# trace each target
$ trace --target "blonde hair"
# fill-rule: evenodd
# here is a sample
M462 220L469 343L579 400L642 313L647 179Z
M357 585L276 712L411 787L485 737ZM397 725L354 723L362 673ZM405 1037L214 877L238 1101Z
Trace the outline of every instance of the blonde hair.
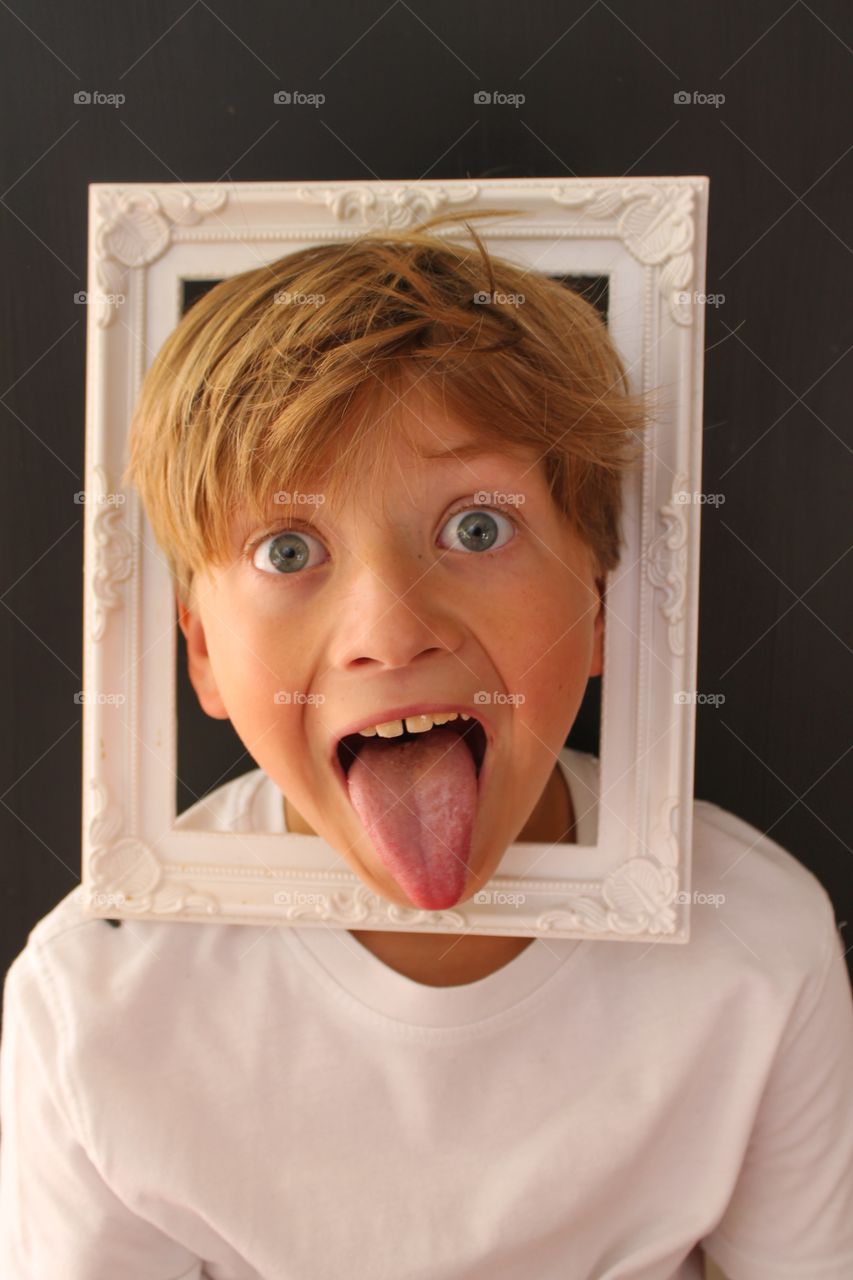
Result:
M352 484L354 468L367 461L379 485L400 398L415 382L428 400L451 412L497 450L531 447L542 460L552 498L591 550L600 576L614 569L621 555L622 477L637 458L652 401L629 391L624 365L596 308L562 282L490 255L468 220L521 211L484 210L471 214L440 214L415 227L310 247L220 282L192 305L157 353L143 381L130 428L129 462L121 483L134 482L181 599L190 602L194 574L232 558L232 520L241 511L258 523L268 519L274 495L284 489L305 492L325 468L323 495L333 505ZM431 234L432 227L464 221L475 249Z

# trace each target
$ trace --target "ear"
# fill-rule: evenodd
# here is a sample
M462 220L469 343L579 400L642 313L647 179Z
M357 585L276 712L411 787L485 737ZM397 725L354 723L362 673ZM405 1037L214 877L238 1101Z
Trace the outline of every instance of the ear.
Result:
M200 616L195 608L191 608L181 600L176 591L176 602L178 610L178 623L187 643L188 667L188 674L202 709L211 717L217 719L229 719L228 713L225 708L218 690L207 648L203 624Z
M605 616L605 606L604 602L605 582L604 577L594 579L599 596L599 606L594 626L593 652L588 676L601 676L603 669L603 647Z

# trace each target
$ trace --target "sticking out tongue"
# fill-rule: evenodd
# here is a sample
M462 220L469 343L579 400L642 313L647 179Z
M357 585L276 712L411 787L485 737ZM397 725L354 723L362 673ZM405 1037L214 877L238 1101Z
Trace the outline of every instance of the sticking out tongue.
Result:
M415 905L433 911L451 906L461 897L466 880L467 862L476 810L478 786L474 759L467 745L455 730L437 726L408 740L371 738L364 743L347 774L349 796L374 845L377 855Z

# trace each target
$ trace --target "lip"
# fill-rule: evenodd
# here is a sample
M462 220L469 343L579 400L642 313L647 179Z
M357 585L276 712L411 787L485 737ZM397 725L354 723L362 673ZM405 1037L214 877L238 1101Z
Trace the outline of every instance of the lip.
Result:
M484 732L486 740L486 748L483 761L477 777L478 787L478 794L482 794L484 780L490 765L494 743L494 734L490 722L484 718L479 709L461 704L417 703L384 710L375 718L363 718L342 729L332 740L330 751L329 762L348 800L349 796L346 776L338 758L337 747L341 739L365 727L422 714L463 713L478 721Z

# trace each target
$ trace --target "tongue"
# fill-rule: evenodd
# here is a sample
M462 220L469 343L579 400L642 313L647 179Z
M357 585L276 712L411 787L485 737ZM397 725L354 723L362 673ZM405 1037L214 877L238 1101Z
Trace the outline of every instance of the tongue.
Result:
M475 764L469 748L456 731L437 726L409 740L375 739L367 740L346 775L350 800L371 838L378 857L415 904L431 911L456 904L464 891L471 837L476 811L478 787Z

